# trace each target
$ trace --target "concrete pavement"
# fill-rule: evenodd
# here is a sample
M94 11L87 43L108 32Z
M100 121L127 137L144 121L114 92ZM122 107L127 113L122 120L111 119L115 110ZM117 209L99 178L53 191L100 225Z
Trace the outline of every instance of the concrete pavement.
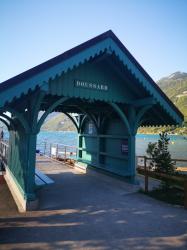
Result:
M45 171L56 183L48 186L40 190L38 194L40 198L40 207L38 211L28 212L25 214L20 214L13 209L5 214L1 213L0 218L0 249L4 250L9 249L19 250L22 249L46 249L90 249L92 250L127 249L146 250L187 249L187 211L182 208L166 204L153 199L137 192L138 187L123 182L105 175L93 172L85 174L61 164L53 162L51 160L40 158L38 162L39 169Z

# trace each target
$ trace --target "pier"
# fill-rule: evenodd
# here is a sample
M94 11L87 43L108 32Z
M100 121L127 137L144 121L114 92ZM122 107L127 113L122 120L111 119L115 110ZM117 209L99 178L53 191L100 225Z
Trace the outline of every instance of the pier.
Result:
M186 250L187 246L187 237L186 230L187 212L182 208L173 206L153 199L137 192L139 187L127 183L120 180L92 170L84 172L62 163L43 156L37 156L36 167L55 182L50 185L46 185L37 191L40 199L39 208L35 211L31 211L21 215L14 204L7 188L6 199L0 196L0 249L4 250L23 249L43 249L47 250L60 249L66 249L101 250L106 249L110 250L117 249L125 249L129 250L134 249L142 249L146 250L153 249L165 250L173 249Z

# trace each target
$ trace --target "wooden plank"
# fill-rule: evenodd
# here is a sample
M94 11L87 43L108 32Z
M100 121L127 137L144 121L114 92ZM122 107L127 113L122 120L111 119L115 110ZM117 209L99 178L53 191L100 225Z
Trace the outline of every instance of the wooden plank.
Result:
M187 162L187 159L177 159L173 158L175 159L171 159L172 161L181 162ZM137 156L137 158L144 158L146 156L144 156L140 155L142 156ZM152 160L152 158L147 157L147 160Z
M54 181L46 175L37 169L35 171L35 176L36 176L42 180L45 184L50 184L54 183Z
M35 176L35 184L38 186L42 186L46 184L46 183L41 180L36 174Z

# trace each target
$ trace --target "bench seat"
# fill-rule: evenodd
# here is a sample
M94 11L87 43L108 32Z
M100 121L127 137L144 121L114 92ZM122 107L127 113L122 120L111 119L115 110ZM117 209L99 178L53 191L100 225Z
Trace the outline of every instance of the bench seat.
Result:
M48 185L54 183L54 181L42 172L37 169L35 169L35 184L38 186Z

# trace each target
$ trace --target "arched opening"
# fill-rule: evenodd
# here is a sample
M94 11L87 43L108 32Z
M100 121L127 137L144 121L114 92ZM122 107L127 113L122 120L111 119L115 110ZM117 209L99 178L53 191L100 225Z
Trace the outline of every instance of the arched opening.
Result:
M69 158L75 159L76 158L77 150L76 152L77 147L78 135L78 128L75 123L73 115L71 114L59 112L52 112L47 116L42 125L40 131L37 136L37 142L36 151L41 154L51 157L57 158L61 160ZM38 119L39 120L42 115L42 113L40 113Z
M8 141L9 137L10 124L9 123L4 117L0 116L0 126L1 140L4 139L2 140Z

